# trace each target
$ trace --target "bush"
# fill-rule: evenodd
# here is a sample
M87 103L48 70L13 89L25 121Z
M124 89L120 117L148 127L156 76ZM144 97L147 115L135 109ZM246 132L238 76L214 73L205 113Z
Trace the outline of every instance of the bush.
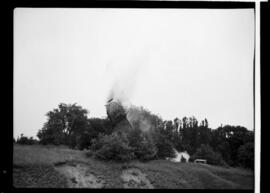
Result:
M247 143L243 145L238 148L238 160L241 166L252 169L254 169L254 143L250 142L248 143Z
M97 158L105 160L125 161L129 161L133 159L138 159L144 161L150 160L155 158L157 151L157 149L150 136L148 136L138 129L135 129L127 133L125 132L115 132L109 135L100 134L97 139L92 140L92 144L90 148L89 155L93 154Z
M125 133L115 132L110 135L99 135L99 137L95 140L93 142L91 149L93 152L94 157L99 159L106 160L125 161L129 161L134 158L134 152L133 154L132 149L129 145L129 143L127 137Z
M207 161L207 163L215 165L226 165L226 164L222 158L221 154L213 151L212 147L208 145L202 144L197 150L195 154L192 156L191 160L200 159L206 159Z

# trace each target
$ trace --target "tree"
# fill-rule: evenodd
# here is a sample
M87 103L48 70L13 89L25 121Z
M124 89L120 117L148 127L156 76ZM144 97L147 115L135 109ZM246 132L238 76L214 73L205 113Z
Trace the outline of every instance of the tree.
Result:
M229 143L226 137L226 135L222 128L221 127L217 129L211 131L211 137L210 144L214 151L221 153L222 156L226 163L228 163L230 165L232 164L231 155L231 151Z
M113 126L111 121L107 118L104 119L100 118L90 118L88 120L90 127L88 127L87 132L88 137L89 135L90 142L91 140L92 139L97 138L99 134L103 133L104 134L111 134L113 131Z
M198 133L198 143L199 145L204 144L210 144L211 138L211 130L212 129L208 128L208 123L207 119L204 119L199 126Z
M246 143L255 141L254 140L254 135L252 131L248 131L247 128L240 126L235 126L227 125L218 128L212 132L212 135L211 146L214 147L214 150L221 153L225 161L229 164L233 166L235 166L239 165L238 156L238 148Z
M148 110L142 107L137 107L133 106L128 110L127 117L130 122L133 128L129 139L130 141L130 145L135 148L135 152L134 152L138 159L152 159L155 157L163 158L168 157L174 157L173 144L166 138L170 136L165 133L170 130L173 131L173 126L171 121L169 130L164 130L165 124L161 117L152 113ZM174 137L171 134L170 137Z
M156 149L157 147L157 152L156 157L159 159L172 158L176 157L176 155L173 144L163 135L161 134L156 134L155 139Z
M195 154L192 157L193 160L198 159L206 159L207 161L207 163L215 165L224 165L225 163L222 159L222 158L221 154L218 153L213 151L212 147L208 145L202 144L197 150Z
M195 153L196 149L200 146L200 127L198 126L198 122L196 118L193 116L191 117L183 117L181 122L180 133L180 134L181 144L182 145L178 144L178 149L182 151L182 150L186 150L187 151L191 154Z
M181 151L182 149L182 123L180 119L176 117L173 122L173 128L174 126L173 133L173 138L172 140L174 141L172 141L176 150Z
M38 132L37 136L40 140L40 144L53 144L58 145L62 144L67 145L72 148L83 148L81 147L77 147L81 145L77 143L79 138L82 138L85 133L90 126L87 117L87 110L76 104L66 104L62 103L57 106L59 107L51 111L49 111L46 115L48 118L47 122L44 125L42 129Z
M255 143L249 142L239 147L238 152L238 160L241 166L246 167L252 169L254 169L254 144Z
M173 122L170 120L166 121L164 121L164 127L165 125L164 129L164 133L168 140L172 142L173 140L174 131Z

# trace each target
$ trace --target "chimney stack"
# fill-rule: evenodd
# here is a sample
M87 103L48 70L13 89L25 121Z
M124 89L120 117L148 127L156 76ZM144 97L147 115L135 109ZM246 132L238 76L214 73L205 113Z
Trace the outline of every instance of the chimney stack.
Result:
M112 123L116 131L117 130L125 131L132 129L131 125L127 119L127 115L125 110L120 101L116 100L112 99L108 100L107 104L105 105L106 107L108 117Z

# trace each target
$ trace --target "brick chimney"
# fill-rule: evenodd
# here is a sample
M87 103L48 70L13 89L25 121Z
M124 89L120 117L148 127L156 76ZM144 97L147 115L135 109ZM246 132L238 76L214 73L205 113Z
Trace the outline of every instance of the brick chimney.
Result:
M115 99L110 99L105 106L106 106L107 113L108 117L111 121L115 130L118 131L120 130L123 131L132 129L132 127L128 120L127 119L127 115L125 110L120 101L114 100Z

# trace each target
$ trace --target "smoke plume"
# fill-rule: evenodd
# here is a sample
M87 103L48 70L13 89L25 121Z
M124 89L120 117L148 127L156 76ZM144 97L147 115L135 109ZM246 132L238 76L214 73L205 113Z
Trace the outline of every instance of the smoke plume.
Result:
M136 53L130 53L123 56L117 60L112 61L107 64L106 67L106 79L108 80L109 92L106 99L107 101L113 98L115 100L121 101L121 103L128 105L132 96L136 89L137 80L140 78L140 75L147 65L147 62L149 57L148 53L146 49L144 49L144 52L140 51Z
M115 101L121 104L124 108L126 112L127 118L133 128L138 128L145 132L150 130L152 126L150 121L144 116L142 110L132 105L130 100L132 96L136 89L137 80L140 76L141 71L143 70L146 65L148 58L147 52L141 53L139 54L132 54L132 57L129 57L129 60L121 60L109 63L106 68L108 72L108 77L111 77L109 82L110 86L108 96L107 94L106 102Z
M145 110L142 108L137 107L133 105L131 105L127 110L127 118L130 123L131 124L133 128L137 128L144 132L147 132L151 130L152 128L152 124L149 113Z

